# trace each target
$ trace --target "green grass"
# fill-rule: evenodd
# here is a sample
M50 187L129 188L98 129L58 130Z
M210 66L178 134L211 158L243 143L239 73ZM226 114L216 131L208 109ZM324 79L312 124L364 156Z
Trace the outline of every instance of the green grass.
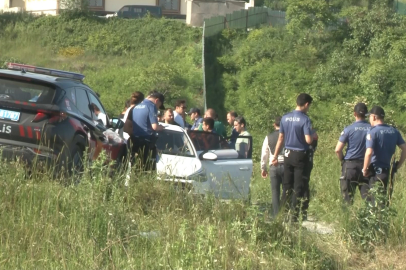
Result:
M402 195L405 185L402 181L397 181L393 205L398 214L389 220L389 232L385 242L381 242L367 251L349 235L358 227L355 219L363 206L358 195L355 206L344 212L341 207L338 182L339 167L332 153L332 146L322 134L320 144L329 147L321 147L317 153L311 183L313 193L310 210L312 216L329 224L336 230L332 235L318 235L301 227L284 225L281 218L274 220L270 219L271 199L269 179L261 179L257 163L252 180L252 205L240 201L222 202L210 196L202 198L177 189L150 176L133 173L130 187L125 187L122 175L110 180L100 162L93 165L90 173L88 167L79 185L68 187L49 177L46 173L27 178L23 167L16 163L0 163L0 172L2 179L0 186L0 268L5 269L402 269L404 251L406 202ZM403 179L403 169L397 179ZM151 233L148 238L141 233Z

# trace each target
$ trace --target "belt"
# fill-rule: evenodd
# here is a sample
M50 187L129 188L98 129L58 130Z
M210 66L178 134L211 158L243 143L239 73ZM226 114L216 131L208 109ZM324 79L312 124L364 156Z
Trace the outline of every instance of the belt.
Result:
M344 160L344 162L364 162L364 160L362 159L348 159Z
M289 151L296 152L305 153L309 151L310 150L298 150L286 149Z

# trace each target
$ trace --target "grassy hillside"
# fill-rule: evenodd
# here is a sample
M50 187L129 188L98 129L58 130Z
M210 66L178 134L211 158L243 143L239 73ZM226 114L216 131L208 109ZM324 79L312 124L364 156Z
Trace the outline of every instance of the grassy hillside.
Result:
M309 28L300 18L307 18L288 9L288 13L298 20L286 29L262 28L248 32L227 31L207 42L209 106L215 107L223 118L226 110L233 109L245 115L254 138L256 156L275 116L292 109L296 95L301 92L309 92L316 98L309 114L319 131L320 140L311 181L312 195L310 210L312 216L334 228L334 233L329 235L314 234L301 227L285 226L280 219L272 220L269 216L271 197L269 179L260 178L259 164L255 163L252 185L253 206L238 201L226 203L210 198L197 198L143 175L133 175L133 184L127 188L123 186L124 177L109 179L100 163L95 164L91 174L87 171L80 185L66 187L50 179L47 174L38 174L29 179L19 164L0 163L0 242L0 268L9 269L225 269L404 269L404 260L406 200L404 196L404 169L398 174L391 208L380 213L363 205L358 194L353 207L343 209L339 189L340 166L333 153L334 147L343 126L351 123L351 110L354 103L361 101L385 106L390 121L404 130L404 56L404 19L393 15L388 10L351 7L341 15L349 18L349 24L337 27L335 31L324 31L323 22L317 22ZM151 19L133 20L106 20L73 14L56 17L35 18L25 15L15 16L4 14L0 16L0 60L18 62L80 72L86 75L85 82L100 93L110 115L119 114L129 93L138 90L146 92L155 87L164 91L170 105L178 97L187 97L190 106L201 106L201 30L188 27L176 21Z
M28 15L15 16L5 14L0 17L0 61L14 61L83 73L86 77L84 82L101 94L101 98L110 114L115 115L121 113L125 100L135 91L141 91L146 93L153 89L157 89L165 93L170 106L177 98L183 97L201 106L202 76L201 67L201 30L187 27L183 24L174 20L157 20L148 18L141 20L102 19L86 15L68 14L58 17L45 17L35 18Z

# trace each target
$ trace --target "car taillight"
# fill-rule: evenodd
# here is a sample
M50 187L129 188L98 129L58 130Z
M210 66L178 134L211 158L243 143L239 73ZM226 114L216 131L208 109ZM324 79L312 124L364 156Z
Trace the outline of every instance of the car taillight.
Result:
M31 121L34 122L39 122L44 120L48 118L49 116L46 114L42 112L38 112L35 116L33 120Z
M53 124L61 122L66 119L67 119L68 115L64 112L54 112L38 111L33 120L31 121L34 122L39 122L45 120L49 118L48 123Z

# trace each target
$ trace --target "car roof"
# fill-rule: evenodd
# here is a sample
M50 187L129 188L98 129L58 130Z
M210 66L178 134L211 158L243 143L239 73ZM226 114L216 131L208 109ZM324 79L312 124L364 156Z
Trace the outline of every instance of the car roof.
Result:
M181 132L183 133L184 131L185 130L181 127L177 125L173 125L164 123L160 123L161 125L165 127L166 130L177 131L177 132Z
M17 76L21 77L28 78L45 82L60 86L65 86L68 84L76 85L80 84L85 86L86 85L82 82L77 80L66 78L59 77L55 76L52 76L41 74L29 72L22 73L21 71L10 70L6 69L0 69L0 74L4 74Z

